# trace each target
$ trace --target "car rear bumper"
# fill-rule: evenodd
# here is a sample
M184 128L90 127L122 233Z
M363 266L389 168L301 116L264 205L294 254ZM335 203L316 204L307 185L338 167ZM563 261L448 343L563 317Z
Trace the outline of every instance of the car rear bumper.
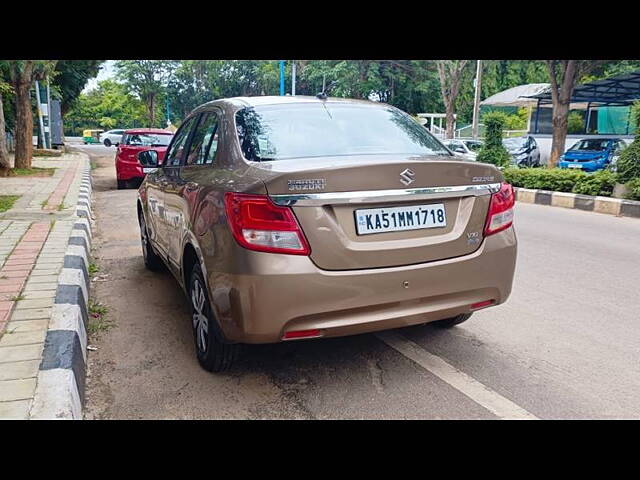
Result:
M129 180L135 178L144 178L145 176L142 167L139 163L128 162L120 160L116 160L116 172L118 180Z
M410 266L346 271L328 271L317 268L308 257L254 252L247 252L242 274L228 274L212 273L208 274L212 304L221 325L224 337L230 342L253 343L272 343L281 341L285 332L303 330L319 329L321 338L363 333L434 321L470 312L474 303L493 300L495 305L503 303L510 295L516 260L517 244L514 228L510 228L487 238L474 253L460 257Z

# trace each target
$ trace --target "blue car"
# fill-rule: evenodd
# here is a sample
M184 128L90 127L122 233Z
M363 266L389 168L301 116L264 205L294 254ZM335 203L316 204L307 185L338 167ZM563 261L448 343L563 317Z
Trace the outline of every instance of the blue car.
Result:
M606 168L620 153L627 146L623 140L615 138L605 138L593 139L581 139L562 155L558 164L558 168L571 168L580 169L587 172L592 172Z

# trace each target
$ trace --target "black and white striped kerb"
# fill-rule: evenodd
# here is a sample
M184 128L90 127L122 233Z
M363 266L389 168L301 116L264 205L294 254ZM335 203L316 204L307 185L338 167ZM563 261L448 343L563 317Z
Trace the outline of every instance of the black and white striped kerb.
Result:
M531 203L577 209L619 216L626 216L640 218L640 202L607 197L593 196L569 193L530 189L520 188L515 188L516 196L516 200L523 203Z
M91 239L91 182L89 160L87 159L80 186L75 218L65 254L63 267L58 279L58 284L48 331L46 337L33 406L31 410L31 418L43 418L82 419L86 373L88 308L89 298L89 270Z

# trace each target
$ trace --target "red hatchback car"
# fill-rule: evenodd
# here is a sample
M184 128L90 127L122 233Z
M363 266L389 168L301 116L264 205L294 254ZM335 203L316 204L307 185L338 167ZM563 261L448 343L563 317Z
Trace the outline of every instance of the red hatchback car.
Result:
M122 189L139 186L146 173L144 168L138 161L137 154L142 151L149 150L155 150L158 154L159 164L163 159L168 146L173 136L171 131L160 129L142 128L140 129L132 129L126 130L123 134L121 142L117 148L115 163L116 164L117 184L118 189Z

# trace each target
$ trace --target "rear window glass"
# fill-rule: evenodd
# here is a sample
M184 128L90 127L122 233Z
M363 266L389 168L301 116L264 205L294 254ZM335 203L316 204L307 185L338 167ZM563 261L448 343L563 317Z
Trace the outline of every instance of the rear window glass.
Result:
M452 155L428 131L409 116L393 108L382 106L365 106L325 103L267 106L245 108L236 113L237 132L244 155L249 161L272 161L294 158L372 154Z
M128 134L125 140L126 145L149 146L167 146L170 142L172 138L172 135L154 134L132 134Z

